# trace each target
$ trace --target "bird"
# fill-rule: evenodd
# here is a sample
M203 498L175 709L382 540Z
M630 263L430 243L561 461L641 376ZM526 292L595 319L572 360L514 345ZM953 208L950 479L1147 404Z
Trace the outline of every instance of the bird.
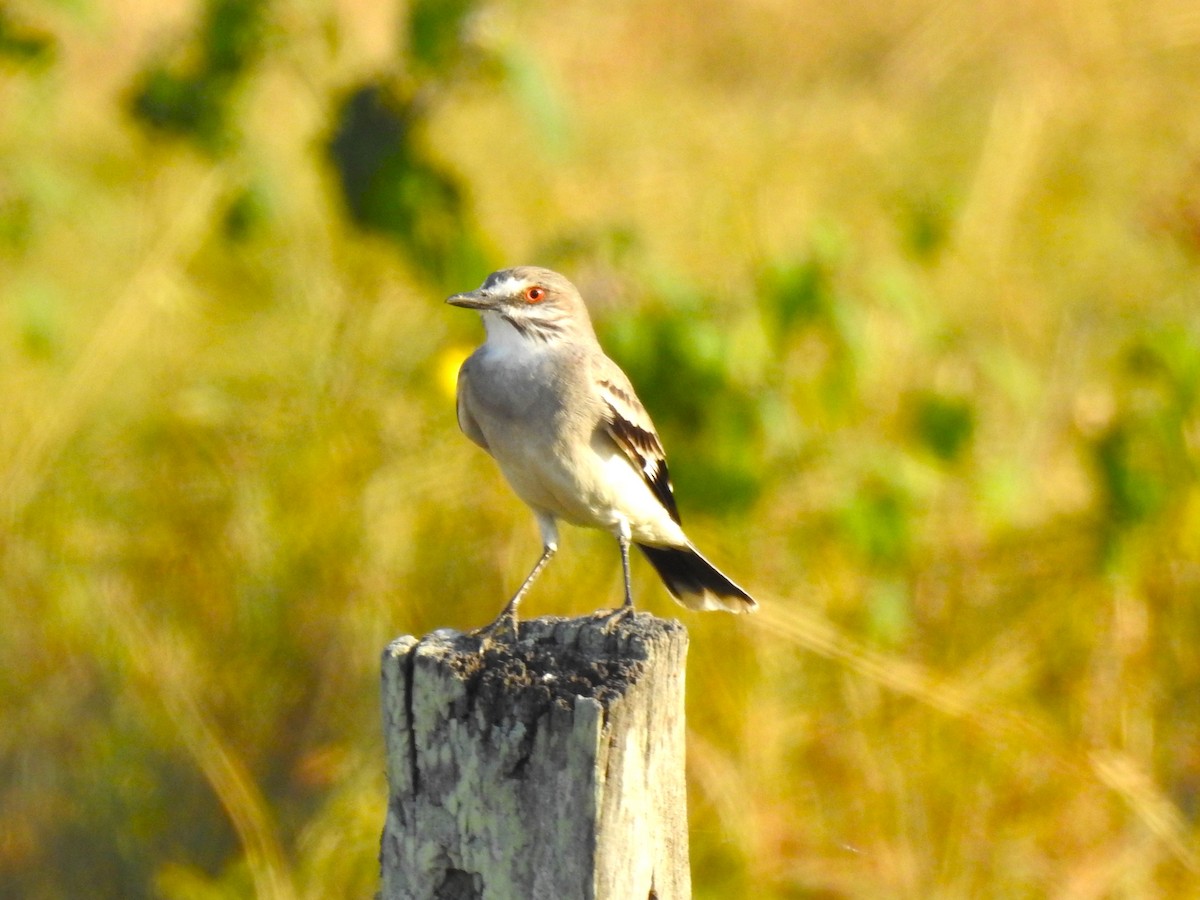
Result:
M495 459L508 484L535 515L543 546L541 556L496 619L479 632L488 635L517 631L517 606L558 549L558 521L604 530L615 536L620 549L625 600L613 613L633 612L629 545L636 545L656 571L671 595L688 609L750 612L758 603L704 557L683 532L662 442L626 374L603 352L580 292L565 276L544 267L520 266L491 273L477 290L451 295L445 302L480 313L487 338L459 367L455 409L461 432Z

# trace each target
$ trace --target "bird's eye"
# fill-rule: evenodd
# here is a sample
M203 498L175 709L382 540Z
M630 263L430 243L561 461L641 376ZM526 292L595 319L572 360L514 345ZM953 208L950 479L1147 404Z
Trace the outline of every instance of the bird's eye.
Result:
M544 300L546 295L545 289L538 286L530 286L524 290L524 299L529 303L535 304Z

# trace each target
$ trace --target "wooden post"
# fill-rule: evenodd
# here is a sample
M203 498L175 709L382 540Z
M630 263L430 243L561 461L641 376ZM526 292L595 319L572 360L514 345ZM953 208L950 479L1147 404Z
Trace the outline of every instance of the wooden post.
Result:
M521 622L519 642L497 640L481 655L478 639L452 630L438 630L420 640L402 636L383 652L383 708L390 799L381 844L382 900L684 900L690 896L685 785L684 680L687 634L682 624L640 613L615 620L601 615L573 619L543 618Z

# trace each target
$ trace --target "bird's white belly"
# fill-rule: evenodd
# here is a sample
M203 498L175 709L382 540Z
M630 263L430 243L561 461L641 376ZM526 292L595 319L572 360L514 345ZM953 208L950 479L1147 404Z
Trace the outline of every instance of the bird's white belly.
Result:
M602 529L618 536L626 522L634 542L679 546L687 543L686 537L625 456L608 441L595 441L590 446L577 448L574 458L565 457L560 448L516 458L504 448L493 446L496 457L507 480L524 502L572 524Z

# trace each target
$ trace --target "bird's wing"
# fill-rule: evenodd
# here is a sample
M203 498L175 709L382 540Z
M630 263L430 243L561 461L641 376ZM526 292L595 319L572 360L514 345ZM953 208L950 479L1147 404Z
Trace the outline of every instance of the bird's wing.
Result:
M470 377L468 371L471 361L469 357L459 369L457 380L456 395L456 411L458 423L462 432L473 442L486 451L490 453L490 449L482 431L470 410Z
M636 396L628 379L613 362L605 359L606 366L598 373L597 383L603 404L603 428L639 473L643 480L676 523L680 522L663 448L649 415Z

